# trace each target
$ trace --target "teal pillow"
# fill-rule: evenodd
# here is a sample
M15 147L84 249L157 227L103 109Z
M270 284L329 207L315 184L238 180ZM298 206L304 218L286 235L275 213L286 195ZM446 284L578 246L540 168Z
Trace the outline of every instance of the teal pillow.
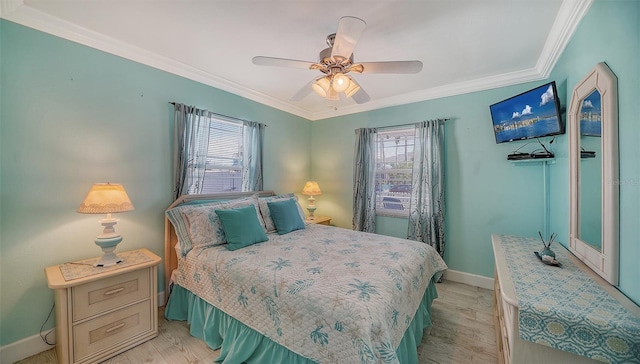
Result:
M279 235L283 235L292 231L303 229L305 228L305 224L299 213L296 201L291 199L273 202L267 202L271 217Z
M258 219L257 212L254 205L248 206L236 209L216 210L215 211L221 221L228 245L227 246L228 250L236 250L250 245L268 240L263 226Z

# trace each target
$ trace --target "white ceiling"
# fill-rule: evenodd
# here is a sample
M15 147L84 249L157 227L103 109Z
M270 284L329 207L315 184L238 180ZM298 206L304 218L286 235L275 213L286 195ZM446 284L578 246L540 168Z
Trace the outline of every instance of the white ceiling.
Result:
M547 77L579 22L593 0L359 0L355 1L229 0L2 0L0 14L5 19L192 79L264 104L313 120L543 79ZM366 20L367 25L354 51L355 62L419 60L425 65L420 73L404 75L358 74L353 76L372 98L370 102L359 105L348 99L329 101L311 93L301 101L292 102L288 99L320 72L311 70L256 66L250 60L257 55L317 62L319 52L326 47L326 36L336 31L339 19L347 14Z

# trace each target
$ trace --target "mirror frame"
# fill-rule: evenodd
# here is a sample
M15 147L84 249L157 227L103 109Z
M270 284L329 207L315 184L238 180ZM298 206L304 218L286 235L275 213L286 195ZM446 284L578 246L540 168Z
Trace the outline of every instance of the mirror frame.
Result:
M575 87L572 96L568 115L569 119L570 194L570 225L569 250L600 276L613 285L618 285L619 273L619 172L618 151L618 112L617 77L604 62L600 62ZM598 251L588 244L580 239L580 163L581 159L580 146L580 119L579 115L583 100L595 90L599 90L601 97L601 142L602 164L601 168L602 184L602 224L601 251Z

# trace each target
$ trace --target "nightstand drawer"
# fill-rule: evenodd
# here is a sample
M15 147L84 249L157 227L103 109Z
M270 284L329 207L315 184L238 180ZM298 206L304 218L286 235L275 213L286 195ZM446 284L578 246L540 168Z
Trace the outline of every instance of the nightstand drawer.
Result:
M149 268L140 270L112 277L78 286L72 288L73 312L73 321L75 322L112 309L120 307L139 300L147 298L150 294L149 273Z
M74 353L74 362L80 361L84 358L100 351L114 346L125 341L134 339L138 336L152 331L151 308L150 310L151 301L147 300L139 303L113 312L82 323L73 327Z

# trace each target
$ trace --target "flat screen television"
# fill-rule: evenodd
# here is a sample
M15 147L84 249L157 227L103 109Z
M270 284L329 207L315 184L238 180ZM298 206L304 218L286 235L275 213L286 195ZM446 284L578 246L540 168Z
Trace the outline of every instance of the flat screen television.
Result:
M494 104L490 106L491 115L496 143L500 143L556 135L564 133L564 126L562 122L561 111L555 81L546 84Z

